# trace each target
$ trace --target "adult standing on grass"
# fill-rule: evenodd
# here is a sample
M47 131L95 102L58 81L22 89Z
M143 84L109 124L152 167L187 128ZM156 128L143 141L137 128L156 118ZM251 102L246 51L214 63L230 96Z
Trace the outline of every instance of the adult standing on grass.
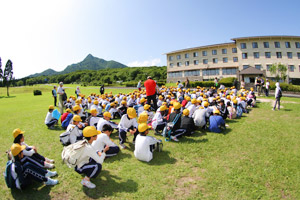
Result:
M266 79L265 90L265 94L268 98L269 94L269 89L270 83L268 79Z
M138 90L141 91L141 80L140 80L137 85Z
M103 83L100 88L100 92L102 96L103 95L105 90L104 85Z
M64 90L63 89L63 82L61 82L60 81L59 86L57 90L57 94L59 95L59 105L60 113L62 114L64 110L63 101Z
M282 96L282 93L279 82L278 82L274 85L276 85L275 96L276 100L274 106L272 110L274 111L276 107L276 106L278 102L278 110L280 110L280 100Z
M52 91L52 95L54 99L54 106L56 107L57 106L56 102L57 104L57 96L56 87L55 85Z
M154 80L153 81L151 76L148 76L147 79L147 81L145 81L144 85L146 89L147 103L149 105L151 105L151 99L153 102L153 107L155 110L156 112L157 108L156 91L156 84Z

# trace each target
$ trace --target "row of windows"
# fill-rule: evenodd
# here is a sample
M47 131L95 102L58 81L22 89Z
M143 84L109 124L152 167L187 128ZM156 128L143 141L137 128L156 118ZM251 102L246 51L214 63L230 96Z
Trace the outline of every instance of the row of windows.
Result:
M228 58L227 57L223 57L222 59L223 63L227 63L228 62ZM193 63L194 65L198 65L199 64L199 60L194 60ZM190 65L190 61L185 61L184 64L185 66L189 66ZM181 67L182 66L182 62L177 62L176 65L177 67ZM218 58L213 58L212 61L214 63L218 63ZM204 64L208 64L208 59L203 59L202 62ZM233 62L238 62L238 57L233 57ZM174 67L174 63L170 63L169 65L171 68Z
M275 48L279 48L281 47L281 43L277 41L274 42L274 46ZM263 42L263 47L266 48L270 48L270 43L268 42ZM242 49L247 49L247 44L245 43L240 43L241 50ZM252 48L259 48L258 43L256 42L252 42ZM290 42L286 42L284 43L286 48L291 48L291 44ZM295 46L296 48L300 48L300 42L295 42Z
M169 72L168 75L169 78L173 78L182 77L183 73L185 77L194 76L200 76L200 70L191 70L189 71L184 71L184 74L181 70L181 72ZM220 75L220 69L203 69L202 71L202 75L205 76L209 76ZM222 74L225 75L235 75L237 73L237 69L235 68L223 68L222 70Z
M227 49L225 48L221 50L222 52L222 54L227 54ZM207 51L202 51L202 56L207 56L207 54L208 56ZM193 53L193 57L198 57L199 53L198 55L198 52L193 52L192 55ZM188 58L190 57L189 53L185 53L184 56L184 58ZM232 53L237 53L237 48L232 48ZM217 55L217 50L212 50L212 55ZM169 56L169 61L173 61L174 60L174 56ZM179 54L180 55L176 55L176 59L179 60L181 59L181 55Z
M260 58L260 53L258 52L253 52L253 57L256 59ZM290 59L294 58L293 57L293 52L287 52L287 57ZM265 58L271 58L271 52L265 52ZM282 52L276 52L276 57L278 58L282 58ZM243 59L247 59L248 57L248 53L242 53L242 57ZM297 54L297 58L300 59L300 54L298 51Z
M288 68L290 72L294 72L295 68L295 66L293 65L288 65ZM254 66L256 67L254 68L261 70L262 70L262 66L259 64L258 64ZM269 72L272 65L266 65L267 72L268 70ZM250 65L243 65L243 69L247 69L249 66ZM300 64L299 66L299 72L300 70Z

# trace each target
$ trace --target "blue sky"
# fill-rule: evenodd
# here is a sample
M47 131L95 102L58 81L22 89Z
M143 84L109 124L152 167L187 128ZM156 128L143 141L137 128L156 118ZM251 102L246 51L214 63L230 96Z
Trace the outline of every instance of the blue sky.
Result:
M230 39L236 37L266 35L300 35L299 21L300 17L299 11L300 1L258 0L215 0L211 1L193 0L93 0L53 0L49 1L31 0L14 0L8 1L0 0L0 54L3 68L7 60L12 59L15 77L19 78L51 68L60 71L70 64L80 62L90 53L95 56L107 60L114 60L130 66L166 65L166 57L163 53L186 48L219 43L230 42Z

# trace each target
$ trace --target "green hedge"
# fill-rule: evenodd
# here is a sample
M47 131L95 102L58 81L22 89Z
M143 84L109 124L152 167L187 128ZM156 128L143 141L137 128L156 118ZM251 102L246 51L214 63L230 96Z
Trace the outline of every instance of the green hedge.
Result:
M35 95L42 95L42 91L40 90L34 90L33 93Z
M195 82L190 82L190 87L194 88L198 86L203 87L210 87L215 86L215 85L214 81L199 81ZM237 78L231 77L227 77L229 78L224 78L219 81L219 85L224 85L225 87L229 87L233 86L234 80Z
M284 83L280 83L280 87L282 90L283 91L299 92L300 92L300 86L290 84ZM271 82L270 85L270 90L274 90L276 89L275 82Z

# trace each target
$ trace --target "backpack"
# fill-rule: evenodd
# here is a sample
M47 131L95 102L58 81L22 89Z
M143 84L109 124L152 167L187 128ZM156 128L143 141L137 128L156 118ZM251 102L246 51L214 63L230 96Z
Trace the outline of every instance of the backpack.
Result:
M83 153L83 151L86 149L84 148L87 143L87 141L86 140L82 140L75 143L65 147L64 148L61 155L62 157L63 162L70 168L74 168L73 169L78 165L78 161Z
M59 137L60 137L60 142L61 142L63 146L67 146L70 145L70 137L71 133L77 128L76 126L67 131L62 133Z
M236 111L237 118L240 118L242 115L243 111L240 105L238 105Z
M62 96L62 100L65 101L67 100L67 94L64 92Z
M12 173L12 168L16 167L15 166L14 162L11 160L9 160L6 165L5 174L4 172L5 180L6 184L8 188L16 188L16 184L15 184L17 177L13 177L11 171Z
M282 97L282 93L281 89L279 89L278 96L280 99Z

